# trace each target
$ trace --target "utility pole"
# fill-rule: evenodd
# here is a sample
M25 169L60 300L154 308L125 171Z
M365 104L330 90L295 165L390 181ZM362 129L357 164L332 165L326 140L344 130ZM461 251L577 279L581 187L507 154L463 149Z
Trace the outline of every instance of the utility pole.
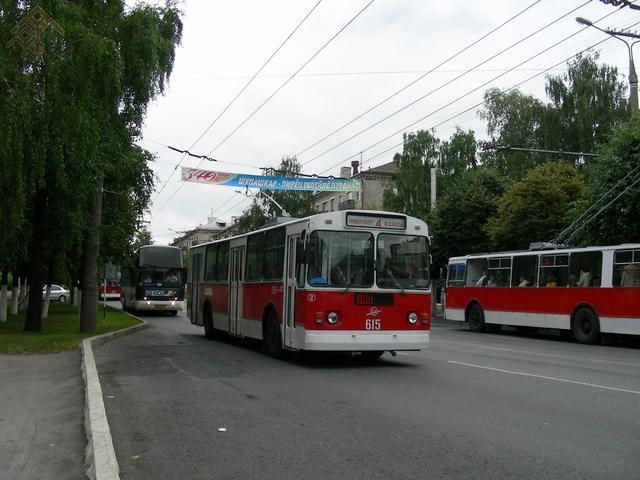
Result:
M622 37L630 37L640 40L640 35L633 33L600 28L591 21L582 17L576 17L576 21L581 24L587 26L592 27L617 39L622 42L627 46L629 62L629 72L628 76L630 92L629 93L629 100L632 112L635 113L638 109L638 77L636 73L633 56L633 46L640 41L638 40L630 43ZM630 6L630 4L625 2L626 5Z

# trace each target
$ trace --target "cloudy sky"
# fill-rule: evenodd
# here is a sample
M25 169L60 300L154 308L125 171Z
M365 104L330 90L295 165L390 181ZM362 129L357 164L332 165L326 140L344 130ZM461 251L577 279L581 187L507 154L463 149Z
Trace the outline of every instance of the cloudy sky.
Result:
M158 157L153 166L158 182L148 220L155 244L167 244L184 231L206 223L210 217L229 222L252 202L234 188L181 182L181 167L202 168L217 171L260 175L264 167L277 167L284 156L296 156L306 174L339 175L340 167L360 159L364 170L391 162L394 153L401 151L402 133L434 128L438 137L445 140L458 128L475 130L477 138L486 138L485 124L477 117L487 88L515 88L544 100L545 75L561 75L566 69L566 61L592 45L600 54L600 62L618 67L621 81L628 82L628 49L622 42L592 27L583 27L574 20L581 15L604 29L640 29L640 10L620 9L596 0L182 0L184 39L177 50L175 67L166 92L149 107L141 145ZM215 162L178 153L169 147L215 158Z

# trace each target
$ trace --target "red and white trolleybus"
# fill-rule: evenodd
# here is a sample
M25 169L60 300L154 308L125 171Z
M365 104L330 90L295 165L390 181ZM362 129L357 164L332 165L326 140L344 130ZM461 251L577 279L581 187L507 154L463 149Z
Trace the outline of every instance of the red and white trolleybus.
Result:
M518 329L540 328L557 329L569 332L581 343L598 343L603 333L640 335L640 243L597 247L532 249L524 251L466 255L449 259L445 295L445 315L447 320L466 321L472 331L495 329L502 325L514 326Z
M249 233L194 246L190 250L187 313L191 323L204 326L206 337L213 338L219 333L262 340L265 352L277 357L287 350L362 352L365 357L376 358L386 351L420 350L428 346L430 329L429 246L428 227L423 221L405 215L379 211L345 210L317 214L303 219L293 219Z

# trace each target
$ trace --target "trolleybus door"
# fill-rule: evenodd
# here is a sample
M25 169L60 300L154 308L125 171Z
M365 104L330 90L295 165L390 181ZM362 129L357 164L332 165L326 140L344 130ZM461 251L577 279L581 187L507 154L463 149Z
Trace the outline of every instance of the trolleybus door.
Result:
M230 252L230 271L229 294L229 332L232 334L241 334L241 327L239 321L242 302L242 293L243 267L245 251L245 246L232 248Z
M288 347L295 347L295 309L296 269L296 245L299 235L292 235L287 237L287 245L285 263L286 267L285 281L284 279L285 288L283 312L284 345Z
M198 316L199 298L199 283L198 279L200 274L201 263L203 255L200 253L193 255L191 268L189 269L190 281L190 288L189 297L187 298L188 306L188 312L191 324L203 325L203 320L202 315Z

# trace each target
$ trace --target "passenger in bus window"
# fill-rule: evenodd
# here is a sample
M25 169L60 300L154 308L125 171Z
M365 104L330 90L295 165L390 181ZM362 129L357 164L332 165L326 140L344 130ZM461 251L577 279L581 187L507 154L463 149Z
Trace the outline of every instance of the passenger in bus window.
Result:
M487 286L488 279L487 274L487 272L483 270L482 272L482 276L477 280L476 285L477 286Z
M570 287L577 287L577 278L575 274L570 274L568 278L567 286Z
M529 281L523 274L522 276L521 274L520 279L519 287L527 287L531 285Z
M545 285L545 287L556 287L557 284L555 275L549 275L547 278L547 282Z
M580 274L579 278L577 282L577 286L582 287L590 286L591 284L591 274L588 270L582 269L580 269Z
M332 269L331 273L330 278L332 284L342 284L346 283L346 280L342 270L340 267L341 266L337 266Z
M486 285L486 286L490 287L494 287L498 286L495 275L491 274L492 275L489 275Z
M624 267L622 274L621 283L620 285L624 287L631 287L635 286L639 284L640 276L640 267L635 264L629 264Z

